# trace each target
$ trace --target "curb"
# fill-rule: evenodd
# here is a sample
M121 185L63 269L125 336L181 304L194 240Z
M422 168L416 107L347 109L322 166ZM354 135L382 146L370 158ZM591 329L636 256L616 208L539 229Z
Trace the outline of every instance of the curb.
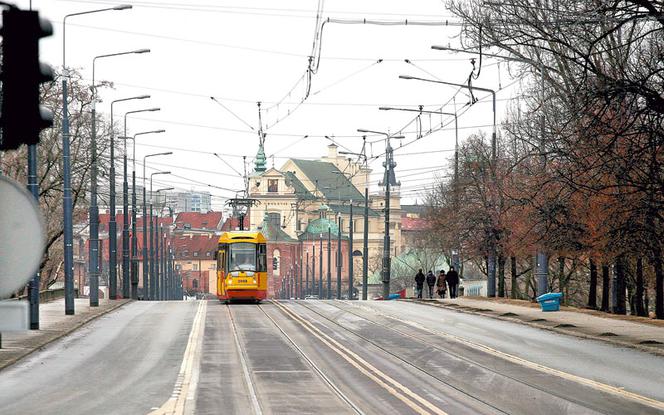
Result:
M0 364L0 372L8 367L13 365L27 356L68 335L72 333L90 322L115 310L131 302L131 300L127 300L113 305L107 309L99 313L89 316L70 328L63 331L56 336L33 348L7 361Z
M433 303L428 301L417 301L409 299L403 299L402 301L426 305L426 306L435 307L466 314L479 315L499 320L517 323L539 329L584 339L599 341L617 346L634 349L661 357L664 357L664 350L643 345L628 342L590 334L548 326L515 318L482 312L474 311L451 306L437 302Z

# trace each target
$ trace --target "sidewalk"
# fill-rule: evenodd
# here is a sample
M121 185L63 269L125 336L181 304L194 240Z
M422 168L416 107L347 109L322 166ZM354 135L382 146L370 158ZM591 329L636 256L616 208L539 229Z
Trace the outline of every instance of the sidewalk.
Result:
M621 346L634 348L664 357L664 321L631 316L623 316L601 313L593 310L579 309L571 307L561 307L561 311L555 312L542 312L538 304L517 300L493 299L477 297L462 297L454 299L434 300L426 300L422 303L461 312L476 314L519 323L538 328L562 333L573 336L607 342Z
M58 339L63 337L96 318L115 310L131 300L100 300L99 307L89 308L89 299L75 299L75 315L71 316L65 315L64 299L59 299L51 302L40 304L40 330L33 330L14 332L2 332L2 349L0 349L0 370L16 362L31 353Z

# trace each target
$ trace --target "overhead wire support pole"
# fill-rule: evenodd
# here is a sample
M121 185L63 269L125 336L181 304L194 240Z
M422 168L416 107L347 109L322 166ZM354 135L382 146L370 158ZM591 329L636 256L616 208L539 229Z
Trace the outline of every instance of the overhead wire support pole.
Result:
M336 263L337 281L337 299L341 299L341 295L342 289L341 290L342 280L341 275L342 269L342 265L341 242L341 235L342 219L340 214L338 220L338 224L337 247Z
M362 129L356 131L363 133L368 133L381 134L385 136L386 143L385 160L384 165L385 169L384 178L380 185L385 186L384 209L384 230L383 251L382 268L381 272L383 288L383 299L389 298L391 271L391 264L390 247L391 243L390 236L390 207L391 191L390 189L394 176L393 170L396 165L393 160L393 150L390 143L390 138L404 138L404 135L393 136L388 133ZM399 184L395 181L394 186Z
M349 251L348 272L348 285L349 283L348 297L349 301L354 299L353 273L353 257L353 228L354 224L353 219L353 201L351 198L350 202L349 223L349 246L348 253Z
M497 152L496 97L496 92L492 89L442 81L422 78L406 75L400 75L399 79L416 80L427 82L454 86L470 90L477 90L491 93L492 97L493 121L491 148L491 161L492 167L491 171L495 174L495 165L497 161ZM496 252L495 242L492 235L488 236L490 246L487 258L487 297L495 297L496 293Z
M331 227L328 226L327 239L327 299L332 299L331 278Z
M122 242L122 276L123 280L122 293L123 298L130 298L131 294L131 279L130 258L129 215L129 202L128 179L127 135L127 115L135 113L160 111L160 108L151 108L131 111L124 113L124 127L123 177L123 219ZM143 53L150 51L146 49Z

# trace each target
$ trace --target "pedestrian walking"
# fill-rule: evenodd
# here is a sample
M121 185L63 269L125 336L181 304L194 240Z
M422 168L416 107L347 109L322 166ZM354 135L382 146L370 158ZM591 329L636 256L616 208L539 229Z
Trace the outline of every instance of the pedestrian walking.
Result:
M453 266L452 266L446 275L446 281L449 286L450 294L450 298L456 298L457 296L457 289L459 282L459 276Z
M446 276L445 271L441 269L439 273L436 285L437 287L437 293L441 299L445 297L446 289Z
M423 283L424 285L425 280L425 276L422 271L422 269L419 269L419 270L415 277L416 287L417 298L422 300Z
M426 277L426 281L428 286L429 292L429 299L433 299L434 291L434 286L436 282L436 277L430 269Z

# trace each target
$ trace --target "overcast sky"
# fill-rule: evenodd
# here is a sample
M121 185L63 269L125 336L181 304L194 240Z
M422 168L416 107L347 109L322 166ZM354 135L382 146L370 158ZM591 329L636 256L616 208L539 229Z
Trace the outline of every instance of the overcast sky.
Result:
M140 138L137 144L137 160L152 152L171 150L176 154L148 160L148 171L169 170L179 177L160 176L159 186L171 186L185 190L209 190L213 195L213 205L220 210L224 199L235 193L206 185L230 189L242 189L242 180L234 170L243 171L242 155L251 161L257 152L258 138L255 130L258 124L257 100L270 109L263 114L267 128L266 153L278 169L288 157L318 157L327 153L328 135L349 151L360 152L362 140L358 128L397 133L415 117L415 113L378 111L378 106L417 107L433 110L450 100L444 111L455 112L451 100L458 88L398 79L400 73L430 78L429 73L448 82L463 83L471 70L470 55L430 50L432 44L459 46L459 27L390 26L326 24L323 32L320 67L312 79L311 96L298 108L304 90L302 82L288 94L305 72L314 37L317 0L157 1L33 1L31 5L54 24L54 36L41 42L42 59L57 67L62 65L62 19L67 14L120 4L132 4L134 9L71 17L67 21L67 66L78 68L90 82L93 56L143 48L150 48L152 53L97 60L96 79L114 82L116 88L99 90L103 100L97 110L109 114L111 100L150 93L151 99L115 105L116 122L121 125L125 111L158 106L162 111L128 116L129 133L164 128L168 133ZM454 125L449 117L442 118L448 127L395 151L398 179L402 180L403 203L419 201L426 187L431 185L447 163L454 145ZM397 1L387 0L329 0L324 3L323 18L431 21L453 18L440 0ZM480 130L491 133L491 100L484 93L475 94L482 100L469 109L462 108L468 101L467 92L459 92L454 99L458 111L467 110L459 119L460 140ZM495 60L486 60L476 85L497 89L511 85L505 64L498 65ZM499 92L498 121L516 92L512 87ZM368 157L381 155L385 147L384 140L371 135ZM416 124L405 127L406 139L393 142L395 148L415 140ZM441 116L422 118L423 131L441 124ZM382 159L371 161L377 183L382 167ZM209 99L215 95L226 109ZM212 155L217 152L230 166ZM27 9L27 0L16 3Z

